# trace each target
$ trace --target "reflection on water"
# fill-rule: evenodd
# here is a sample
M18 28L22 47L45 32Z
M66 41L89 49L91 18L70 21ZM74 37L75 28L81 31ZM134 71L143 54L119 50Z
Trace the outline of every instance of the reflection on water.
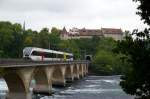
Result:
M89 76L85 78L72 83L71 86L70 86L63 88L54 88L55 92L56 93L51 96L42 96L42 97L39 95L37 99L134 99L134 97L132 96L130 96L124 93L119 85L120 80L119 78L121 77L117 76ZM0 88L2 90L0 91L4 90L8 90L5 82L1 80L0 83ZM1 91L1 94L0 95L3 96L4 96ZM2 99L1 97L0 99Z

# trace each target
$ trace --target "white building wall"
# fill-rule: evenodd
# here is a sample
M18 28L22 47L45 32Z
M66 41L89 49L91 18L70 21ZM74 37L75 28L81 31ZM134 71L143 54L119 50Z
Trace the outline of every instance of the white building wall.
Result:
M104 37L111 37L115 40L122 40L123 39L123 35L121 34L104 34Z

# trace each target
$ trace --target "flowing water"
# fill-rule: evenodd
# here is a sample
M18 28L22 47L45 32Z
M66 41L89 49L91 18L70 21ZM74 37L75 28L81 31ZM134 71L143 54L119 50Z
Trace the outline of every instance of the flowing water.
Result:
M88 76L80 80L76 81L71 84L72 85L67 86L64 88L53 88L54 91L55 89L55 93L51 96L46 96L36 95L35 99L134 99L134 97L126 94L124 93L119 85L120 80L120 76ZM6 83L2 80L0 80L0 99L6 99L4 98L5 94L5 91L9 90L7 88L7 87Z

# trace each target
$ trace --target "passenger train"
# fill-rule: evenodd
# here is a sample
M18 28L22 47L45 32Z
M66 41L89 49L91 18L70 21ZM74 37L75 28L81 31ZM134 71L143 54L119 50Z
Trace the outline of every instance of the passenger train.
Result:
M72 61L73 59L73 54L71 53L69 53L58 51L46 49L33 47L25 47L23 50L23 58L26 59L30 59L34 61Z

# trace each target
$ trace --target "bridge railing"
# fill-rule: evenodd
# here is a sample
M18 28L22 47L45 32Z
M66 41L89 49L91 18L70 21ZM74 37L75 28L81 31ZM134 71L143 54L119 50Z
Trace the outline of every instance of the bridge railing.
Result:
M27 66L35 64L37 65L40 64L38 65L43 64L48 65L48 64L52 65L53 64L68 64L83 63L89 63L89 61L85 60L80 60L66 61L36 61L21 59L0 59L0 67L4 66L2 67L6 66L11 65L18 65L22 66L20 65L24 66L22 65Z

